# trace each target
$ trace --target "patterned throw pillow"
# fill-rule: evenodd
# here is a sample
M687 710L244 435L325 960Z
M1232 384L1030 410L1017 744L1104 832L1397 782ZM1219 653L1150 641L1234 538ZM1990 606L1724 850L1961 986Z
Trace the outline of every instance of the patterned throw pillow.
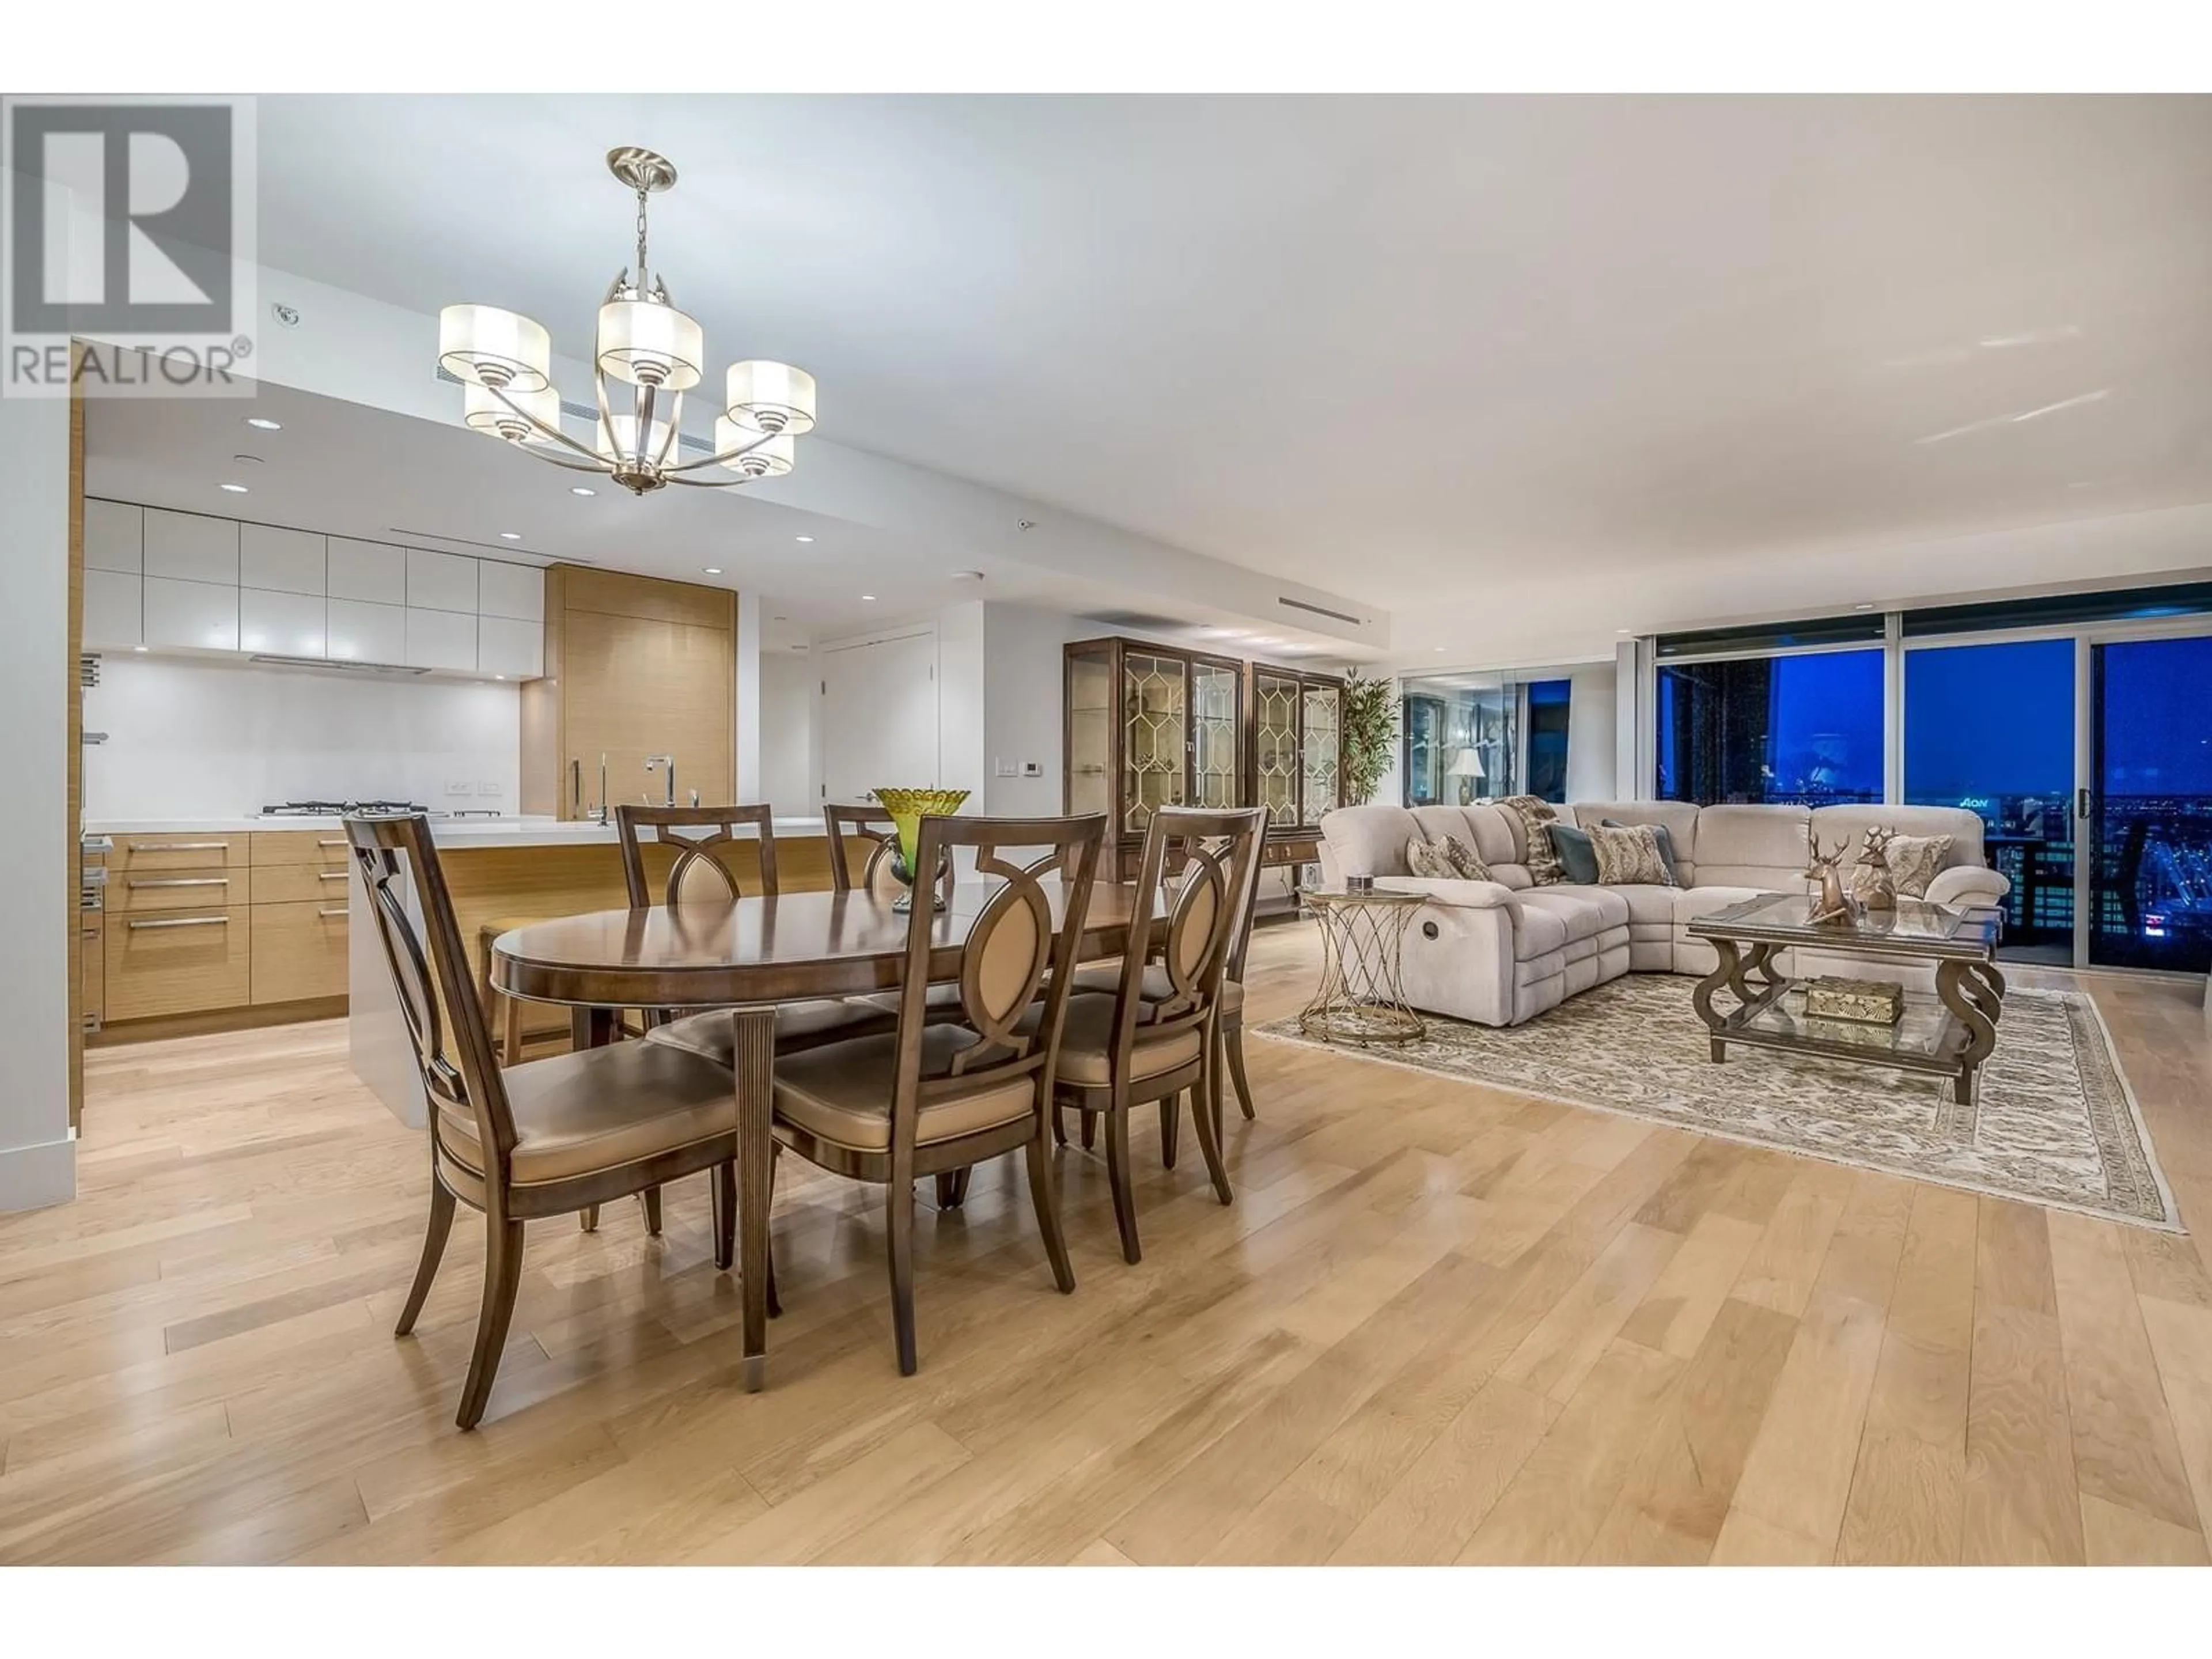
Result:
M1447 835L1431 841L1416 837L1408 842L1407 852L1407 864L1413 876L1431 878L1487 880L1493 879L1488 866L1474 849L1456 837Z
M1681 884L1676 854L1669 830L1663 824L1648 825L1652 830L1661 858L1668 871L1668 880L1665 884L1679 887ZM1612 829L1628 827L1612 818L1605 818L1601 821L1602 827Z
M1672 871L1659 850L1657 836L1651 825L1610 828L1601 825L1589 831L1597 865L1599 882L1604 885L1643 884L1676 886Z
M1899 835L1890 838L1884 851L1897 892L1904 896L1923 897L1934 876L1939 872L1955 839L1949 836L1916 837Z
M1534 885L1558 884L1566 879L1565 871L1549 836L1549 826L1559 820L1553 805L1531 795L1518 795L1499 799L1492 804L1521 819L1528 848L1526 862Z

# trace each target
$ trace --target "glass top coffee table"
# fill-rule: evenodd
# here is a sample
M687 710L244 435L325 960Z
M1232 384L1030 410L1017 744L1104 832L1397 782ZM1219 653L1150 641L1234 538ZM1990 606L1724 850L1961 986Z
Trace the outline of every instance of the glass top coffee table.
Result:
M1989 908L1959 909L1899 896L1894 912L1869 912L1859 918L1813 922L1811 896L1768 893L1690 921L1686 932L1713 945L1719 963L1692 993L1693 1006L1711 1033L1711 1058L1722 1063L1729 1042L1948 1076L1958 1104L1973 1107L1978 1069L1992 1050L2006 982L1994 963L2002 913ZM1930 962L1935 965L1936 1001L1907 997L1903 1017L1893 1025L1818 1017L1805 1012L1805 981L1784 978L1774 969L1775 954L1791 946L1845 951L1859 957ZM1714 998L1726 989L1738 1006L1724 1012L1715 1007ZM1971 1115L1961 1128L1971 1135Z

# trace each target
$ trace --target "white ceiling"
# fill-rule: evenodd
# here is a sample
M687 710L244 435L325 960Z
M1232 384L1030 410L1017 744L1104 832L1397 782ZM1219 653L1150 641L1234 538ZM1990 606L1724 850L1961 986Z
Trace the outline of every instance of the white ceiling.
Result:
M706 327L713 360L763 355L799 363L820 378L823 436L1024 494L1260 570L1368 597L1406 619L1528 580L1601 593L1608 623L1638 623L1638 588L1670 564L1773 568L1775 553L1890 544L2212 499L2212 100L2124 98L560 98L263 99L259 250L264 263L423 311L463 298L526 310L580 353L604 284L629 258L629 205L600 161L619 142L663 149L684 178L653 209L654 262ZM752 503L763 556L785 527Z

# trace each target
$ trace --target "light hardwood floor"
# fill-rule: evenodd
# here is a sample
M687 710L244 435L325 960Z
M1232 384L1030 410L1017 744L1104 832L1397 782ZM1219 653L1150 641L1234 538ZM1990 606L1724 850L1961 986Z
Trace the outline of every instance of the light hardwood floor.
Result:
M346 1072L343 1027L326 1024L106 1050L90 1055L78 1202L0 1224L0 1561L404 1562L2204 1562L2212 1512L2212 1272L2198 1243L1250 1039L1261 1121L1229 1132L1237 1204L1215 1205L1187 1133L1181 1168L1163 1173L1151 1129L1139 1138L1145 1262L1120 1262L1103 1169L1079 1152L1059 1158L1079 1290L1054 1293L1017 1169L981 1173L964 1212L921 1216L920 1375L896 1374L878 1223L867 1191L793 1170L779 1194L775 1238L786 1315L772 1326L770 1389L738 1389L733 1282L711 1267L703 1181L670 1192L666 1237L648 1241L635 1206L612 1207L599 1234L533 1224L513 1340L483 1429L451 1427L478 1297L482 1245L465 1216L415 1339L392 1338L425 1218L426 1152ZM2183 988L2094 981L2188 1221L2212 1227L2212 1047ZM1255 941L1252 1003L1260 1019L1296 1006L1315 968L1311 931L1287 927Z

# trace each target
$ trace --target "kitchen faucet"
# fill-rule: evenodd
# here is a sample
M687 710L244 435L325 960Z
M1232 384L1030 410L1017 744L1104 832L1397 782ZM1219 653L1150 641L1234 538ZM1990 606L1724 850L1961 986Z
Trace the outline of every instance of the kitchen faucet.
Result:
M677 804L676 762L673 754L661 754L645 757L644 768L648 774L657 769L665 769L665 806L673 809Z

